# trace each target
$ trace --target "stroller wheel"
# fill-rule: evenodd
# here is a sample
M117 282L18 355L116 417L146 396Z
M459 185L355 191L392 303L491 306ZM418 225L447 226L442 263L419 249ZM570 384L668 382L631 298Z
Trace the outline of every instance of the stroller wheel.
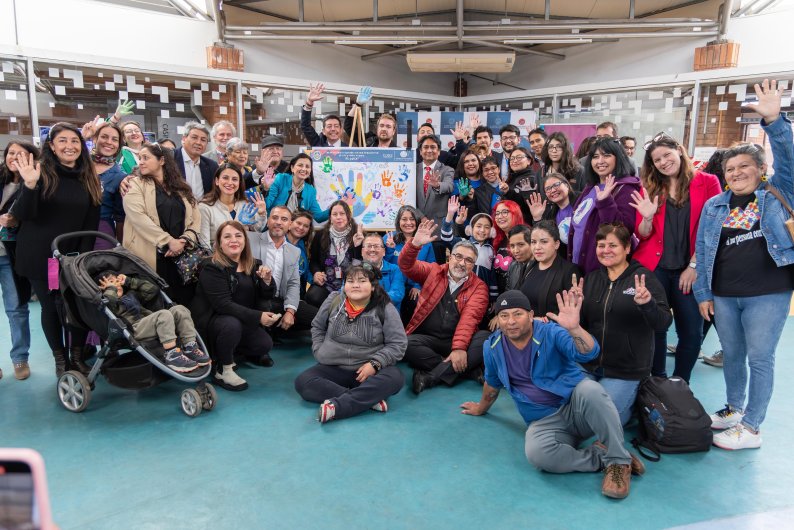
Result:
M91 394L91 386L87 378L81 372L71 370L66 372L58 379L57 388L58 397L62 405L68 410L74 412L81 412L86 409L90 402Z
M192 388L188 388L183 391L181 395L181 408L185 414L191 417L196 417L200 415L202 411L202 401L201 396L197 390Z
M214 409L217 402L217 393L213 385L209 383L200 383L197 388L197 389L201 396L202 400L202 406L204 410L210 411Z

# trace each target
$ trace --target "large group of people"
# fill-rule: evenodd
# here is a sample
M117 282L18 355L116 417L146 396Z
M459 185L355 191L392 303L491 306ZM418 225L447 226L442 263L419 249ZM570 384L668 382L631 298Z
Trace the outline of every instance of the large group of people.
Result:
M386 413L389 399L406 384L398 362L414 370L408 384L415 395L468 378L484 385L481 401L461 404L463 414L484 415L504 386L527 424L526 457L534 465L549 472L604 471L603 494L619 499L629 494L630 475L644 473L642 463L624 448L623 427L630 421L641 382L650 375L667 377L666 351L675 350L673 376L689 382L708 326L713 321L722 342L727 404L711 417L715 445L729 450L761 447L760 427L772 394L775 352L794 289L794 212L794 154L791 124L780 112L780 95L775 82L763 82L753 109L760 115L774 155L774 174L769 178L762 148L740 143L722 152L717 175L695 169L682 143L662 132L648 141L640 168L632 160L636 139L618 136L615 123L600 123L582 159L563 132L527 131L528 149L520 146L522 130L510 123L496 133L473 118L469 128L455 127L456 144L446 152L430 123L418 128L415 205L401 206L388 233L367 232L344 199L324 207L318 202L311 157L302 153L284 162L282 139L271 135L261 139L262 154L249 165L249 149L230 122L186 124L180 147L144 141L140 124L122 119L131 109L123 104L108 121L98 119L79 128L67 123L54 124L40 150L23 140L9 142L0 169L0 284L11 331L14 376L21 381L30 376L28 302L34 293L41 305L41 324L59 376L69 369L88 372L92 350L86 343L86 330L61 321L50 262L52 240L67 232L98 230L115 236L168 283L167 293L180 310L160 317L170 322L168 332L141 324L149 335L162 338L168 367L184 372L207 363L195 343L196 330L205 340L213 366L212 381L230 392L248 389L241 366L274 366L273 346L284 334L309 337L317 364L296 376L295 389L303 399L319 404L318 420L323 423L373 410ZM311 127L312 107L322 97L323 85L313 85L300 115L307 146L347 147L354 117L325 116L321 133ZM367 143L373 147L395 146L396 118L384 113ZM195 278L187 278L177 265L179 256L200 245L209 253ZM111 274L99 284L114 300L140 284ZM89 236L64 241L60 253L88 252L101 244ZM367 105L372 90L363 88L355 105ZM675 322L676 347L667 346L668 328ZM181 349L172 343L179 332L188 345ZM582 449L581 442L595 434L597 443ZM495 134L499 135L502 151L490 149ZM196 329L184 323L188 308Z

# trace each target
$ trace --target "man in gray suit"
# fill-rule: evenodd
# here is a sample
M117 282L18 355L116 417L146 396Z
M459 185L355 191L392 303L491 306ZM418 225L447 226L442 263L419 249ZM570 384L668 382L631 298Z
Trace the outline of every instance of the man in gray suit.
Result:
M271 270L276 289L274 298L270 302L270 307L263 310L284 314L277 325L281 330L298 329L309 329L318 309L300 300L300 281L299 270L300 250L286 240L286 234L291 222L291 211L285 206L273 206L268 217L268 229L264 232L248 232L248 238L254 258L259 260Z
M454 189L454 181L455 170L443 164L439 160L441 149L441 139L435 135L427 135L420 140L418 147L422 160L417 166L416 201L416 208L429 218L434 220L439 227L446 214L449 198ZM433 243L433 247L437 263L442 264L446 263L446 248L441 240Z

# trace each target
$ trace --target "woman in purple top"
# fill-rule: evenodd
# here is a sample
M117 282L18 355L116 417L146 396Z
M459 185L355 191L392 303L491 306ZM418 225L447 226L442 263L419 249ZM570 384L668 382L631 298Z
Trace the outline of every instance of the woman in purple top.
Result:
M640 180L631 174L631 166L630 161L618 140L611 138L600 138L591 147L585 166L585 188L574 205L568 240L568 259L588 273L600 267L595 252L596 245L595 236L599 226L616 220L622 223L633 233L636 213L631 205L631 193L640 190Z

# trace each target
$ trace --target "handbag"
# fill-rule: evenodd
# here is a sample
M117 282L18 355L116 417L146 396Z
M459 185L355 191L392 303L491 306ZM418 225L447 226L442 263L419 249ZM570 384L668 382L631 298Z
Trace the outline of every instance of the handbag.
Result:
M779 191L771 184L767 182L766 188L781 204L789 213L789 217L784 223L789 235L794 243L794 211Z
M184 238L186 244L183 252L178 257L174 258L174 262L184 285L188 285L197 282L202 261L212 255L212 251L208 245L202 243L200 236L193 229L189 229L185 232L192 232L195 237L195 241L188 238Z

